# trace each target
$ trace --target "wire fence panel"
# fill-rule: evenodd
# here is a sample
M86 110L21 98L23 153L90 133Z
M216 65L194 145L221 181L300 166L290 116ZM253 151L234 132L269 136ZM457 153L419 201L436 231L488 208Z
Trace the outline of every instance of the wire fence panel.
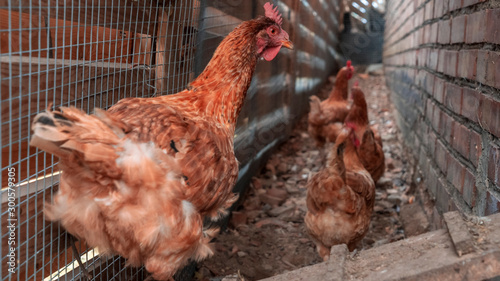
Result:
M56 166L57 158L28 146L31 137L30 125L34 116L49 106L74 106L90 113L97 107L106 109L125 97L145 97L176 92L184 88L194 75L193 68L194 56L190 49L193 45L199 10L199 1L89 1L42 1L5 1L0 1L0 56L2 165L1 250L2 256L0 274L3 280L70 280L79 276L80 272L74 259L65 233L58 225L45 221L43 217L43 202L50 201L58 186L59 172ZM136 276L137 280L143 278L141 270L126 268L123 260L118 258L98 258L96 251L77 242L83 260L96 280L128 280ZM10 182L17 184L13 190L8 189Z
M71 247L71 239L59 225L44 220L43 211L44 203L51 200L58 188L59 180L58 158L29 146L31 135L30 127L35 115L51 106L74 106L92 114L95 107L106 109L125 97L147 97L176 93L185 88L205 67L221 40L240 23L264 14L262 7L266 1L222 0L159 0L155 1L105 0L36 0L26 1L0 0L0 37L1 151L2 165L0 179L2 186L0 245L1 258L0 275L2 280L78 280L83 277ZM236 155L240 162L240 177L235 191L243 191L249 179L269 152L287 136L296 120L308 110L308 96L315 93L342 60L337 48L342 1L330 0L287 0L274 1L284 18L283 28L288 31L296 48L292 51L283 49L273 62L259 62L238 122L235 139ZM125 260L119 257L99 257L97 249L91 249L81 241L76 241L77 249L94 280L143 280L147 274L143 269L126 267Z

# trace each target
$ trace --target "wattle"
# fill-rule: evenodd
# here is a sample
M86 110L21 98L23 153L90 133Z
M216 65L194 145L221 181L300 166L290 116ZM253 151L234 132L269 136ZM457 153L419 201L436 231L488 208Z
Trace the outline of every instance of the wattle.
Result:
M263 51L262 56L265 60L270 61L274 59L280 50L281 46L276 46L274 47L268 47Z

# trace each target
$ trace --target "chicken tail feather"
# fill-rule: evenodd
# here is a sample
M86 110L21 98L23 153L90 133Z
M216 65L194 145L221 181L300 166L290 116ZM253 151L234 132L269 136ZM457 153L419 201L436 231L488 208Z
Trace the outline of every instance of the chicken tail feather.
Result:
M55 155L63 159L67 159L72 152L77 151L83 153L86 160L94 161L106 158L115 154L114 149L109 145L115 145L124 134L125 125L109 117L105 111L96 109L96 115L87 115L82 111L75 108L63 108L58 111L53 111L48 109L44 112L40 113L35 117L32 125L33 135L30 145Z
M61 130L57 124L60 123L62 128L69 125L66 119L60 115L53 114L55 113L48 110L39 114L35 117L32 128L34 132L30 145L37 147L41 149L57 156L61 158L68 156L69 151L65 150L60 147L63 143L67 141L69 137L67 131Z

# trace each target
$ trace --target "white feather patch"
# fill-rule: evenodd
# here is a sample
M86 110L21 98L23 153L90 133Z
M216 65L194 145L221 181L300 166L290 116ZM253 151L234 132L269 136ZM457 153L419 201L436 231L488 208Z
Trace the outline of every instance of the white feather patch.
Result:
M155 144L151 142L145 143L136 143L130 140L126 140L123 144L124 151L119 153L120 157L116 159L116 163L120 166L124 163L130 162L135 163L140 163L144 158L148 158L152 160L154 159L154 153L156 149Z
M186 223L188 223L188 225L191 219L191 218L195 212L196 211L192 203L186 200L183 200L182 203L182 208Z
M112 203L112 201L110 197L108 196L106 197L101 198L95 197L94 196L94 200L96 203L103 204L106 206L110 206Z

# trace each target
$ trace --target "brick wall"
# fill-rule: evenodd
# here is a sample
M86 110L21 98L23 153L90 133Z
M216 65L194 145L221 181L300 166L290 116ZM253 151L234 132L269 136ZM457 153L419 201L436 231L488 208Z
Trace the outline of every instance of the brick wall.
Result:
M389 0L387 6L384 51L384 61L387 83L392 92L392 100L395 105L398 122L407 143L418 160L419 166L425 178L425 185L435 201L437 209L442 212L458 209L463 212L479 215L486 215L499 212L500 204L500 1L494 0Z

